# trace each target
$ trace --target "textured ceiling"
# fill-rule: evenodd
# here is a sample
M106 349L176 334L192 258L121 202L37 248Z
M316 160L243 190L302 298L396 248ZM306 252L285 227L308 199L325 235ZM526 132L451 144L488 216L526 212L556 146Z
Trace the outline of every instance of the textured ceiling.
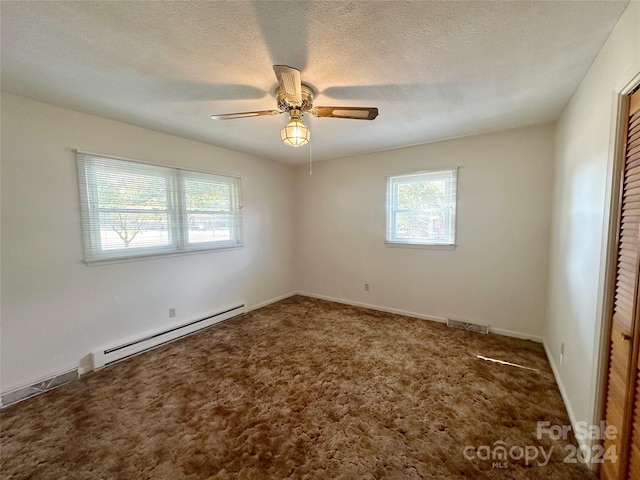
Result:
M623 11L628 1L433 2L429 1L218 1L198 2L131 2L109 1L85 2L1 2L1 82L3 91L264 157L292 163L308 162L309 147L291 148L280 143L279 131L286 122L285 115L221 121L210 120L210 114L275 109L273 64L285 64L302 70L302 80L316 90L315 105L377 106L381 115L374 121L306 117L315 161L549 121L556 119Z

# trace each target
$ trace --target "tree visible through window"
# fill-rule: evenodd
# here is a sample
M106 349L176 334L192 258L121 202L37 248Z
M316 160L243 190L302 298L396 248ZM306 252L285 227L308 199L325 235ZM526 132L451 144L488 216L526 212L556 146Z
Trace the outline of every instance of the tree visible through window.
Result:
M236 177L209 174L78 153L78 166L85 244L85 257L87 261L194 250L213 249L241 245L240 214L240 179Z
M409 244L442 245L455 245L456 169L446 169L389 177L387 188L387 228L386 241L390 243Z
M136 246L140 247L153 245L158 246L169 245L171 241L169 234L169 220L168 177L159 173L155 175L145 175L140 172L128 172L121 169L94 167L95 181L95 190L97 194L97 213L100 226L100 241L102 249L111 250Z

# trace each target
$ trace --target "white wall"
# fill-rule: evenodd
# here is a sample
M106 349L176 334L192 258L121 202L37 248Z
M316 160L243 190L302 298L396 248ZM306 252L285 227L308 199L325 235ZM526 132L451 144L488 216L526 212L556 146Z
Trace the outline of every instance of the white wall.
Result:
M76 366L91 350L140 333L161 329L165 326L204 315L244 300L251 307L294 291L293 278L294 178L293 167L116 122L8 95L3 95L1 117L2 147L2 229L1 388L3 392ZM74 148L200 170L241 175L243 184L244 247L225 251L88 267L84 265ZM177 318L168 319L168 307L177 308Z
M546 308L548 247L552 182L553 125L542 125L318 163L309 177L307 165L297 168L297 286L302 293L408 312L428 317L454 316L489 323L495 328L541 338ZM442 250L392 247L385 245L385 216L386 176L408 172L458 165L457 250ZM364 292L363 283L370 283L370 292Z
M600 303L603 293L603 258L606 248L602 233L607 229L610 198L611 171L613 159L612 150L615 128L615 108L618 93L640 70L640 2L631 2L558 121L555 147L554 186L549 287L549 305L545 336L547 345L572 421L593 422L598 416L596 401L600 329L602 322ZM565 345L564 361L560 366L560 346L563 341Z

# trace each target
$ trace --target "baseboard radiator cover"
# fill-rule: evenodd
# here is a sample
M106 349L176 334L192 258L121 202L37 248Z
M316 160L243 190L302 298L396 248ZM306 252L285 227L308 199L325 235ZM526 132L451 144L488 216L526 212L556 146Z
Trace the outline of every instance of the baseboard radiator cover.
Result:
M70 382L78 379L79 377L77 368L69 371L59 374L53 376L24 387L20 387L1 395L0 399L1 407L3 408L31 397L45 392Z
M483 325L457 319L447 318L447 325L451 327L463 329L465 330L487 334L489 333L490 329L489 325Z
M243 314L247 311L244 303L236 306L225 309L219 312L200 319L195 320L158 332L143 336L137 339L123 342L117 345L96 350L91 352L92 368L95 370L144 352L207 328L213 325Z

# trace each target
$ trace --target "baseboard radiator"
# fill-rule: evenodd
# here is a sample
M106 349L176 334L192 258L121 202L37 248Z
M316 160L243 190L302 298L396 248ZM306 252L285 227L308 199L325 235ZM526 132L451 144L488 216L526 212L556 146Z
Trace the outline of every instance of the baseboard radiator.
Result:
M78 369L74 369L67 372L55 375L44 380L39 381L27 386L18 388L1 395L0 399L1 407L3 408L31 397L50 390L75 380L78 378Z
M447 318L447 324L448 326L481 333L488 334L490 330L489 325L484 325L473 323L467 321L449 318Z
M98 369L116 362L130 357L175 340L221 322L245 313L245 304L241 304L200 319L176 326L160 332L153 333L131 341L125 341L117 345L96 350L91 353L93 369Z

